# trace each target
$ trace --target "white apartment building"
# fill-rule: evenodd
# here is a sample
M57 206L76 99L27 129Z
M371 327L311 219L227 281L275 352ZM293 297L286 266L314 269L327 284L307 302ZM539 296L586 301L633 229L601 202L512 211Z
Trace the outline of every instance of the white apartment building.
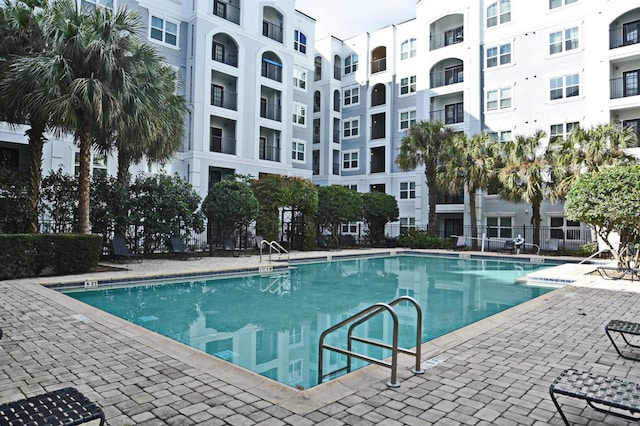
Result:
M405 130L418 120L440 120L453 129L472 135L481 131L491 132L500 141L510 140L516 135L530 135L540 128L549 136L566 136L577 123L586 128L599 124L613 122L640 130L640 100L638 88L640 73L640 5L622 0L549 0L536 2L455 0L437 3L418 0L415 19L355 36L343 41L332 38L316 42L317 60L333 72L324 72L314 89L323 106L314 115L314 180L322 184L341 183L361 191L380 190L396 196L399 205L401 226L426 225L428 212L424 170L403 173L394 162ZM491 237L512 238L521 233L528 239L525 228L530 226L531 206L505 202L495 194L477 194L478 226ZM543 246L551 238L559 238L567 245L575 248L588 231L585 227L565 220L562 203L542 205ZM470 217L468 198L448 197L438 201L437 209L440 234L444 236L468 232ZM337 110L336 102L342 110L327 117L327 109ZM340 152L339 167L335 167L336 152ZM339 143L333 136L340 129Z
M400 210L400 221L389 229L396 234L402 226L426 226L428 211L424 169L403 173L394 162L405 131L418 120L440 120L455 130L471 135L485 130L504 142L518 134L529 135L541 128L548 136L565 135L578 123L585 128L611 121L640 130L640 5L624 0L547 0L527 3L513 0L452 0L440 3L417 0L415 19L360 34L343 41L332 36L315 42L315 19L295 10L295 0L77 0L105 7L127 6L139 12L146 29L146 37L178 71L189 108L183 146L169 165L138 165L132 171L177 173L189 180L204 198L210 185L233 173L249 175L279 174L309 178L319 185L343 184L362 192L377 190L396 196ZM507 203L494 194L477 194L478 226L491 237L512 238L531 223L530 205ZM466 233L470 224L469 200L461 197L442 197L437 206L441 236ZM565 220L562 205L545 203L542 208L543 226L548 228L541 239L560 238L567 244L581 240L588 229ZM27 160L26 128L13 128L0 123L0 163L25 169ZM57 139L51 134L44 153L43 172L60 168L71 173L77 164L77 148L70 139ZM94 156L94 172L116 173L116 158ZM345 232L361 232L355 223L343 227Z

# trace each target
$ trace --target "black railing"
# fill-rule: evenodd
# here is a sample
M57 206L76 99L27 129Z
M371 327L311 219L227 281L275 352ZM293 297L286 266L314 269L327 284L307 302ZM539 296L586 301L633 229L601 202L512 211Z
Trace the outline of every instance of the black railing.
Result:
M460 83L464 81L463 74L463 64L455 67L446 69L445 70L435 71L430 74L430 79L431 87L434 88L449 85Z
M240 24L240 8L225 2L215 0L214 3L213 14L224 19L236 24Z
M238 58L237 54L219 54L214 51L212 54L212 59L217 62L223 63L234 67L238 67Z
M372 74L384 71L386 70L386 56L385 58L373 59L371 62L371 72Z
M237 140L234 138L216 137L212 137L210 143L210 151L214 152L235 155L236 153L236 146Z
M282 26L275 23L264 20L263 23L263 36L265 36L281 43L283 42L283 30Z
M282 67L274 64L263 61L261 69L261 75L266 78L280 82L282 82Z
M268 119L277 121L281 122L281 105L273 103L261 103L260 108L260 116Z
M214 106L232 110L237 110L237 94L233 92L226 90L220 92L212 86L211 91L211 105Z
M620 78L615 78L610 80L610 99L616 99L633 96L636 96L640 94L640 89L638 85L630 86L625 86L624 80L621 76Z
M613 49L636 44L640 42L640 23L630 23L618 28L612 29L610 31L610 49Z

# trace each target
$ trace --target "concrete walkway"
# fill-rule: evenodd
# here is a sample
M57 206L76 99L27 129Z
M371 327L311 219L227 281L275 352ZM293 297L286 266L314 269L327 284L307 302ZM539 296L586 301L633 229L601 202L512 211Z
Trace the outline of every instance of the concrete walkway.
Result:
M436 357L441 362L416 377L409 371L411 360L401 359L400 388L387 388L388 370L373 366L305 391L289 388L163 337L88 306L42 285L72 282L243 269L270 265L254 257L204 258L196 261L146 260L140 264L128 264L124 270L65 277L0 281L0 327L5 332L0 342L0 404L67 386L74 386L104 409L108 425L355 425L563 425L548 395L549 384L568 366L640 382L640 364L618 357L604 334L603 326L611 319L640 320L640 282L604 280L590 273L594 266L566 265L546 271L547 277L568 277L575 283L423 345L423 361ZM582 402L564 398L560 400L573 425L624 425L632 423L594 411ZM299 257L348 255L345 251L294 254ZM372 251L358 250L361 255Z

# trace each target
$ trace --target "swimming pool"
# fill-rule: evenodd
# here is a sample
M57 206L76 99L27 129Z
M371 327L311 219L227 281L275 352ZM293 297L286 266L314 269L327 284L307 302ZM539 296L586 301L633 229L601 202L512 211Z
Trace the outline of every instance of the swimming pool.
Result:
M415 255L381 256L298 264L286 269L261 274L199 278L167 283L144 283L64 291L69 296L176 340L290 386L306 389L317 384L318 338L323 331L342 320L378 302L388 302L400 296L410 296L417 300L423 309L422 341L425 342L548 292L553 289L520 284L517 279L550 265L501 260L469 259ZM400 346L410 348L415 344L415 308L401 303L395 307L400 321ZM357 333L370 339L379 339L388 343L391 324L387 313L369 321L358 328ZM334 371L345 365L346 357L331 351L323 357L323 371ZM390 355L383 349L362 346L355 349L377 359ZM330 335L328 343L342 348L346 345L346 330ZM367 364L361 361L355 363L355 368Z

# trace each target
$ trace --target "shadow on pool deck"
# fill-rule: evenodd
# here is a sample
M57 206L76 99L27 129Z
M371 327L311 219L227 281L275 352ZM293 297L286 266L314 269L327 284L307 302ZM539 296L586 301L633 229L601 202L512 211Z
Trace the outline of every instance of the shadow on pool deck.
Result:
M304 391L284 386L141 328L40 285L73 281L78 282L116 278L193 273L215 270L253 268L272 265L255 257L206 258L191 261L151 260L126 266L127 270L71 276L0 282L0 327L5 332L0 344L0 403L68 386L75 386L104 409L108 425L145 424L319 424L465 424L563 424L548 395L549 385L564 368L573 367L640 381L640 371L632 361L619 358L604 335L603 327L611 318L637 320L640 309L640 286L629 281L606 281L589 273L594 265L565 265L546 270L544 275L575 278L575 283L422 345L423 361L436 356L441 362L416 377L409 371L412 361L402 357L398 389L386 388L390 371L374 365L333 381ZM615 420L582 405L569 403L565 408L571 422L582 424L595 420L607 423ZM386 252L390 250L336 251L292 254L292 258ZM614 424L626 424L617 418Z

